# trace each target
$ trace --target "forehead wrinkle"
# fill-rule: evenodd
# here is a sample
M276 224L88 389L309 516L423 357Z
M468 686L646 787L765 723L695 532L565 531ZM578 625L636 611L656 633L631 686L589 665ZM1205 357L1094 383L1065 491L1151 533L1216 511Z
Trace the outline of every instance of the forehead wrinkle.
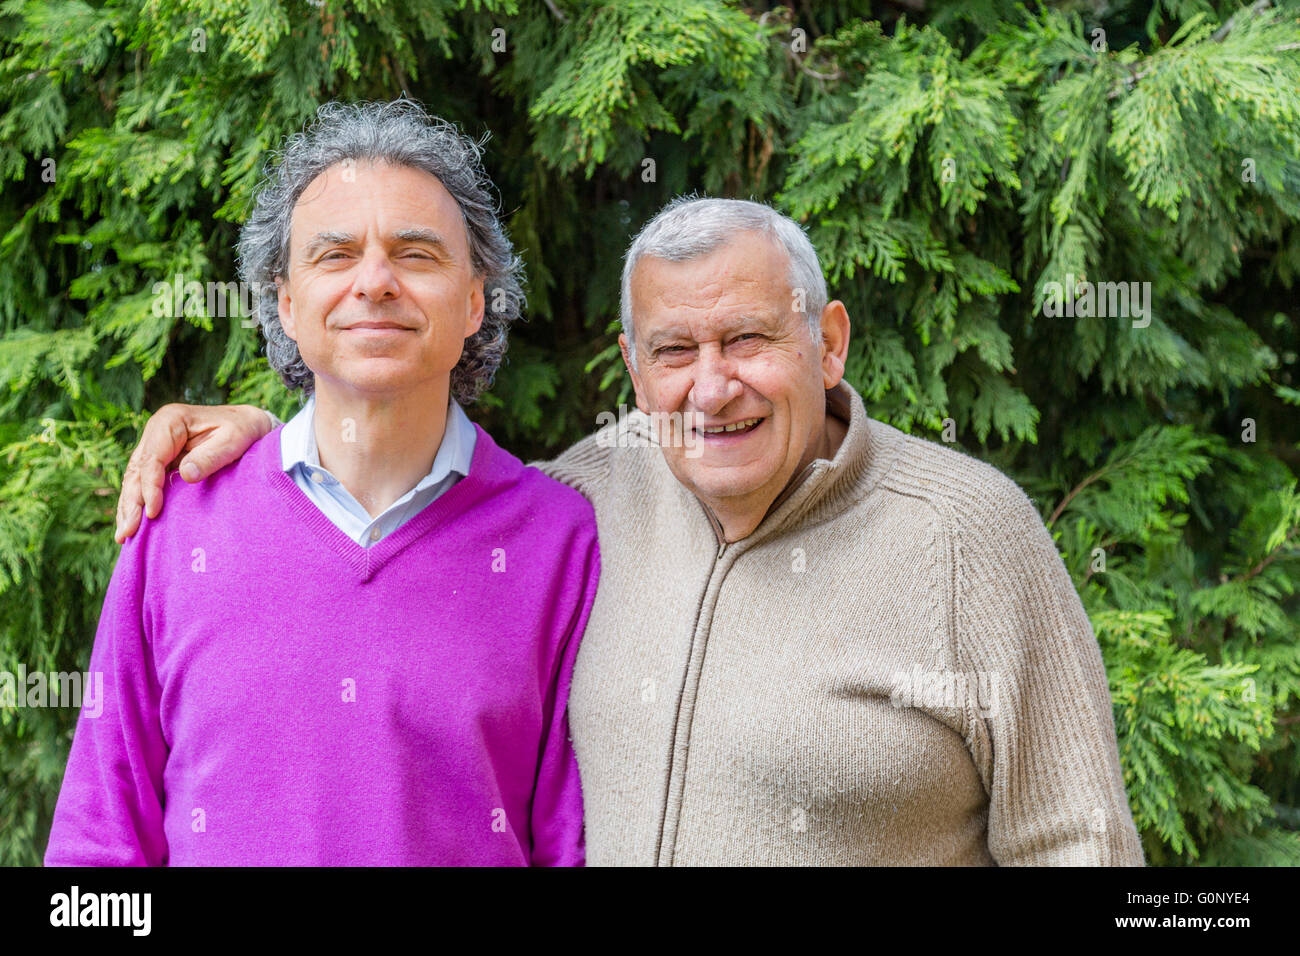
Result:
M681 321L689 324L704 323L710 325L733 322L746 317L758 316L772 311L771 301L764 301L766 297L747 294L750 290L736 289L734 283L727 283L725 288L718 289L716 294L709 294L709 290L704 290L703 295L689 295L673 296L674 288L661 290L649 297L651 310L672 314L668 322Z
M421 179L432 179L437 186L423 192L415 204L416 214L411 216L409 206L394 217L409 222L428 221L430 217L441 218L444 212L463 226L467 245L469 241L469 226L465 224L463 212L440 179L427 171L416 167L366 159L359 162L355 168L387 172L395 178L414 176ZM336 179L339 163L324 169L310 181L294 203L289 220L291 234L297 227L299 207L309 206L320 200L332 188L340 188ZM415 226L392 231L385 236L385 240L412 241L427 241L451 252L454 248L454 241L445 233L427 226ZM350 203L338 218L348 217L358 211L357 203ZM378 210L380 214L392 216L395 208L390 205ZM381 190L380 201L388 197ZM350 236L347 241L356 241L356 236ZM320 235L334 230L324 230Z
M659 266L654 275L644 277L639 290L649 306L655 309L709 313L718 311L754 313L772 311L774 303L785 300L790 296L788 278L783 272L776 275L757 272L757 266L752 262L716 264L709 263L711 257L679 263L652 259Z
M665 283L654 293L654 297L668 307L698 309L707 309L717 305L722 299L750 294L752 287L762 287L766 280L759 277L738 276L731 274L719 274L715 272L698 281L687 283ZM678 297L672 297L674 293L678 293Z

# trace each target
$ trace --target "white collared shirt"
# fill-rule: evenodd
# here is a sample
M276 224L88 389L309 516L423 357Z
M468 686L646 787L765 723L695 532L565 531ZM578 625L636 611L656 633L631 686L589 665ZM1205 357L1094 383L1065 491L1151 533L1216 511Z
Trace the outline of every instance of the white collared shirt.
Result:
M314 431L315 395L284 427L280 437L282 468L291 475L297 485L334 525L363 547L368 547L390 535L469 473L477 436L475 428L457 402L449 400L445 432L430 471L415 486L374 519L336 477L321 466Z

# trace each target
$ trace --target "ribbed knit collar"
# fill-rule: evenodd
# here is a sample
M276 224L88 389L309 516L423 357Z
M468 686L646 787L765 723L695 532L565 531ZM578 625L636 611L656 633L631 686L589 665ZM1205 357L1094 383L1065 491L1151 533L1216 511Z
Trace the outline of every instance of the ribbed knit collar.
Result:
M885 427L869 418L860 395L844 379L826 393L827 413L847 423L847 431L833 459L816 458L778 496L757 528L746 537L729 545L733 549L747 549L770 537L824 521L845 510L868 493L888 470L897 451L897 440ZM688 498L693 499L721 542L721 528L703 503L672 477ZM665 463L663 470L672 476Z

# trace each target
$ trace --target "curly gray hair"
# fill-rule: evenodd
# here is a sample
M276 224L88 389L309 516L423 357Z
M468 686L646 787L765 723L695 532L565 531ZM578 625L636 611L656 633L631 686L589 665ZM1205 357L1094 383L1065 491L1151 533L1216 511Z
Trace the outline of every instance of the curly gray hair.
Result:
M305 188L326 169L346 160L380 162L425 170L437 178L458 203L466 228L474 273L484 280L485 314L480 330L466 339L463 354L451 374L451 394L460 404L472 403L491 384L505 354L509 326L520 317L524 304L523 269L498 217L492 184L481 163L482 145L460 133L453 124L430 115L418 104L405 98L397 101L347 104L331 102L319 107L312 125L288 138L282 150L267 163L264 181L238 242L240 276L254 291L254 313L265 337L268 361L290 389L314 390L314 377L279 321L275 279L286 276L292 211Z

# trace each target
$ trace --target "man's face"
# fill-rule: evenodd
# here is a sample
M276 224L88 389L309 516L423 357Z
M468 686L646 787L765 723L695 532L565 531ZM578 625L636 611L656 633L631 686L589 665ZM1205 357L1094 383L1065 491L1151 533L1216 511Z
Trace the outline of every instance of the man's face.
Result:
M632 374L639 409L650 414L679 412L696 431L687 438L694 448L664 446L665 459L676 477L707 504L734 512L757 510L760 516L796 473L816 457L825 437L825 389L835 386L843 375L842 353L847 344L847 317L839 301L826 306L838 319L822 324L830 334L825 344L815 343L789 284L789 259L783 248L763 234L744 231L705 257L681 263L643 257L632 275L630 292L638 363ZM739 423L745 426L729 433L709 430ZM632 344L620 336L626 360Z
M287 279L279 284L279 319L320 386L376 395L447 383L462 353L465 338L479 329L484 313L483 280L474 276L465 226L458 205L438 179L423 170L385 164L335 165L319 175L305 190L293 210Z

